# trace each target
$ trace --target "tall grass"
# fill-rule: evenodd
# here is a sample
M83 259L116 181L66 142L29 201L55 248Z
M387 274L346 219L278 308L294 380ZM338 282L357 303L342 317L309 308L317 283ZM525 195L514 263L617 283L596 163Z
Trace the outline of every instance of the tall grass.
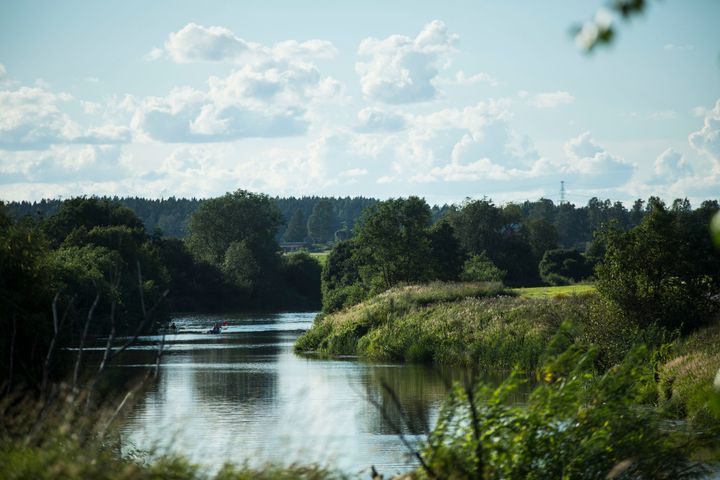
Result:
M688 418L692 422L720 433L720 407L719 403L720 385L713 385L720 370L720 318L716 318L714 325L698 331L675 344L666 355L666 361L659 367L659 390L660 404L676 416Z
M298 479L315 480L343 478L340 474L313 465L285 467L270 465L260 468L252 468L242 465L225 465L214 473L177 455L163 455L159 452L152 452L152 460L149 452L121 453L121 443L115 425L132 393L115 402L106 401L104 407L94 407L89 411L84 408L88 390L80 392L60 385L60 391L52 394L52 398L37 398L19 394L5 396L0 401L0 476L3 480L38 479L156 480L161 479L192 480Z
M556 301L516 297L512 292L503 290L499 284L436 284L398 287L346 310L318 318L314 326L297 341L296 350L302 353L310 351L326 355L358 355L370 359L453 364L508 369L516 365L528 370L537 367L548 341L565 320L575 320L584 313L586 298L573 296Z

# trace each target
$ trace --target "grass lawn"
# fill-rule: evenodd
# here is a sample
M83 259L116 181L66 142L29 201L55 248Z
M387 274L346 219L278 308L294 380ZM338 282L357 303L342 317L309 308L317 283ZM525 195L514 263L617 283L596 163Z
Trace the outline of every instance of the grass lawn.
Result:
M310 253L311 256L318 260L319 263L324 267L327 262L327 259L330 252L328 251L324 251L326 252L314 252Z
M595 286L591 284L579 284L577 285L545 287L519 288L512 289L516 292L521 296L528 298L546 298L569 295L591 293L595 291Z

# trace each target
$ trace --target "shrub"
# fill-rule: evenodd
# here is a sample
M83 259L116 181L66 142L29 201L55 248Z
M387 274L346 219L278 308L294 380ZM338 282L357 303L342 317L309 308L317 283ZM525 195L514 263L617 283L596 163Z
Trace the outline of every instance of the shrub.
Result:
M460 277L462 281L471 282L502 282L506 275L506 271L500 270L484 252L480 254L472 255L465 263Z
M419 477L456 478L572 478L596 479L615 478L697 478L707 474L709 469L688 460L694 444L678 431L668 431L658 413L654 410L637 408L636 399L652 372L647 370L647 352L642 349L635 351L620 364L602 375L593 374L594 352L571 348L561 355L551 358L544 366L540 383L523 404L518 404L514 397L522 380L517 372L495 390L482 385L463 387L456 385L442 408L435 428L428 437L423 453L425 468L419 471Z

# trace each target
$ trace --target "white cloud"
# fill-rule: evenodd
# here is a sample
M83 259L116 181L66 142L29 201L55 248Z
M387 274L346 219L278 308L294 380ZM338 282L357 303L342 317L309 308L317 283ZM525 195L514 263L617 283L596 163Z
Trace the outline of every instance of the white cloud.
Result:
M67 144L78 143L101 144L126 143L130 141L131 137L129 129L114 125L106 125L88 129L83 128L60 108L75 99L66 93L55 93L40 86L34 87L21 87L14 90L0 90L0 109L3 113L0 117L0 149L11 150L42 150L53 144Z
M132 122L133 127L155 140L172 143L185 142L219 142L251 137L276 137L298 135L306 132L309 125L307 111L315 102L334 97L342 91L340 83L330 77L323 77L313 65L299 62L279 64L264 69L253 65L247 65L225 77L210 77L207 90L197 90L189 87L175 88L166 97L150 97L139 101Z
M188 63L202 61L229 61L234 62L239 61L252 50L252 46L243 40L237 37L227 28L216 26L205 27L194 23L189 23L179 31L170 33L169 37L164 46L171 59L179 63Z
M696 106L691 109L691 113L693 116L700 117L704 117L708 112L708 110L703 106Z
M357 61L355 68L361 79L362 91L366 99L393 104L402 104L430 100L436 97L438 92L434 82L440 70L448 65L453 47L458 39L458 35L448 33L445 24L437 19L425 26L421 32L414 38L396 34L381 40L373 38L366 38L359 45L358 54L367 61Z
M154 47L156 48L153 48L147 53L142 57L146 61L154 61L160 59L164 54L164 50L160 48Z
M585 132L566 142L564 147L568 162L559 165L561 174L575 174L586 178L590 178L606 187L624 185L630 178L634 171L634 166L611 154L596 143L589 132Z
M685 160L682 154L669 147L656 158L654 166L654 174L653 183L673 183L684 177L692 175L692 168Z
M479 83L486 83L493 87L499 85L498 81L490 75L486 73L480 73L472 75L467 75L462 69L456 72L455 76L450 78L442 77L437 77L435 84L457 85L466 86L475 85Z
M405 129L406 123L405 116L372 108L365 108L360 111L357 116L358 120L358 124L356 127L356 131L364 133L395 132Z
M551 108L572 103L576 99L571 94L565 91L556 91L554 92L549 92L536 94L532 99L530 103L537 108Z
M712 110L707 111L705 115L703 127L699 130L689 135L689 142L692 147L702 154L706 154L712 158L715 163L715 169L720 171L720 98Z
M690 44L684 44L680 45L669 43L664 45L664 50L672 52L683 52L690 51L694 50L694 45Z
M649 117L654 120L671 120L677 118L677 113L672 110L665 110L661 111L652 112Z
M236 63L238 64L281 61L290 59L311 58L332 58L337 54L337 50L331 42L317 39L300 42L293 40L284 41L271 46L264 46L258 43L250 42L238 37L229 29L219 26L205 26L194 23L189 23L177 32L171 32L164 45L164 49L154 48L145 56L145 60L156 60L166 53L174 62L181 63L212 62Z
M123 155L121 146L113 145L54 145L41 152L15 151L0 151L0 183L4 184L23 183L56 183L60 184L77 181L115 181L128 177L130 172L126 165L126 159Z
M6 69L2 63L0 63L0 78L6 75Z

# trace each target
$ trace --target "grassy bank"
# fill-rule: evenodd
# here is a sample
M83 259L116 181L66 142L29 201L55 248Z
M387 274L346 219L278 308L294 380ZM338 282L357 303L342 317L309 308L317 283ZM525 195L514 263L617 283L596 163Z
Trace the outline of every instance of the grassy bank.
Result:
M595 286L591 284L576 284L578 285L556 286L540 287L518 288L513 289L514 292L521 296L529 298L557 298L562 296L587 294L595 292Z
M513 291L505 290L498 284L438 284L398 287L346 310L319 317L312 328L297 340L296 350L300 352L314 352L325 355L356 355L370 359L468 365L479 365L485 368L510 368L517 364L526 369L534 369L539 363L547 344L565 320L575 320L584 314L587 297L574 295L566 297L560 301L519 296Z
M688 418L691 422L704 426L712 426L716 431L720 430L717 420L720 416L720 389L713 386L717 374L720 368L720 322L712 326L701 330L678 342L666 354L669 359L663 363L659 369L659 390L660 404L675 416Z

